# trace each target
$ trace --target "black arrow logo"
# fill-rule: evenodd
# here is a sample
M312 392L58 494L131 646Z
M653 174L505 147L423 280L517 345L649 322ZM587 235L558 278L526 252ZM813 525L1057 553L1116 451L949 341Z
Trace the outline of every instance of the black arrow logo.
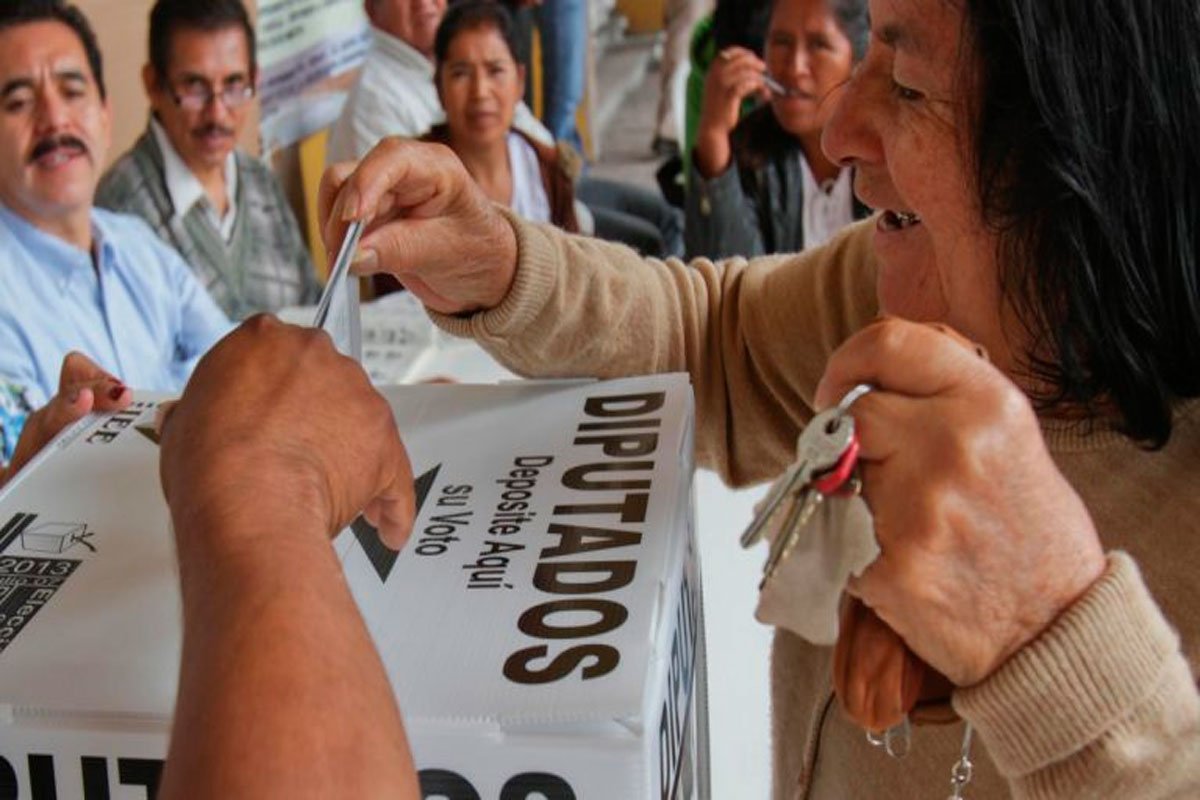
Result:
M399 555L399 551L390 549L379 539L376 528L360 515L351 525L351 529L371 564L383 583L387 580ZM419 514L435 482L442 465L439 464L415 479L414 486L416 506L414 516Z

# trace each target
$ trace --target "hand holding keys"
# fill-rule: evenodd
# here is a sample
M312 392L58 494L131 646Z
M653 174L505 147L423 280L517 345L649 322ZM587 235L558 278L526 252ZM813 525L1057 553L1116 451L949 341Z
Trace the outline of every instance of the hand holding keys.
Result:
M787 478L779 482L741 538L742 547L749 547L761 540L771 520L787 500L791 502L778 533L772 542L760 585L761 589L793 550L819 506L829 497L855 495L862 489L856 473L859 444L850 410L854 403L871 390L871 386L861 383L847 393L836 407L818 413L803 430L798 440L798 459ZM882 747L892 756L901 757L907 754L910 744L910 726L907 719L882 734L867 733L869 741Z

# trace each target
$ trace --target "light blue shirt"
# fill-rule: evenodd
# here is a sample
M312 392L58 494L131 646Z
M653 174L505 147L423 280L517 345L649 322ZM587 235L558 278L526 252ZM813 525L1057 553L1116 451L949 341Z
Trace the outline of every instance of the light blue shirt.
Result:
M23 388L32 407L42 406L56 393L63 357L72 350L80 351L134 389L179 392L198 358L231 328L231 323L201 286L180 256L164 244L140 218L93 209L92 218L96 263L91 254L42 231L0 205L0 377Z

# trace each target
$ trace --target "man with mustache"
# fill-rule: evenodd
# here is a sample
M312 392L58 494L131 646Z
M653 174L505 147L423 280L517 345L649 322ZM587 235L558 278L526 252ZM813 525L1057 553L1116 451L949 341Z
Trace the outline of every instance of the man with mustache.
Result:
M311 260L294 216L272 171L265 163L235 148L256 91L255 34L241 0L158 0L150 14L149 62L143 69L143 81L152 111L147 130L104 176L97 194L97 205L143 217L162 239L179 251L220 306L234 320L291 305L315 302L320 292Z
M98 406L130 399L125 386L164 391L180 390L197 358L228 330L230 324L176 252L160 242L140 219L93 208L93 196L111 136L111 109L106 98L100 53L88 21L76 8L59 0L8 0L0 6L0 383L5 409L0 463L4 461L21 426L20 413L43 406L62 388L62 414L54 415L56 428ZM92 360L67 355L78 350Z

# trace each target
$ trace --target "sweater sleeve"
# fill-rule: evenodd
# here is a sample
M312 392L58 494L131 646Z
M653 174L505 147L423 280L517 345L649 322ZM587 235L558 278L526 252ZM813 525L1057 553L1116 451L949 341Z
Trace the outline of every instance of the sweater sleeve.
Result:
M1200 694L1175 634L1152 598L1132 557L1114 552L1104 576L1044 634L1015 655L983 683L956 691L953 700L957 712L974 725L998 769L1009 781L1017 798L1116 797L1136 799L1200 796Z
M812 396L829 354L851 333L875 317L874 270L868 226L851 227L827 246L796 255L712 262L644 259L624 246L565 234L550 227L525 223L502 209L517 233L519 255L517 272L509 295L494 309L465 317L430 316L449 333L472 337L517 373L547 377L604 377L676 371L689 372L697 400L697 459L735 485L771 478L793 460L796 435L811 415Z
M752 200L745 195L736 166L732 164L722 174L705 180L691 158L691 173L686 196L686 220L685 229L686 251L689 257L723 258L735 254L749 257L764 254L765 248L757 211Z

